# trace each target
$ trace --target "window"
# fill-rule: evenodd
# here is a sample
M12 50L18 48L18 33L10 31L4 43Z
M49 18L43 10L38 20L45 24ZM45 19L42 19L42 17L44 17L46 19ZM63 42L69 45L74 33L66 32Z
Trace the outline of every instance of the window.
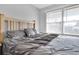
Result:
M47 19L46 23L47 27L46 26L47 30L46 28L47 33L61 33L62 31L62 23L61 25L62 21L62 13L59 9L58 11L52 12L48 12L47 15Z
M64 18L63 31L65 34L79 34L79 8L74 8L70 9L64 10Z
M79 5L76 5L76 6L65 8L64 7L63 12L60 10L52 12L48 12L47 15L47 19L46 23L47 27L46 25L47 33L59 33L64 34L68 34L72 35L70 34L75 35L79 35Z

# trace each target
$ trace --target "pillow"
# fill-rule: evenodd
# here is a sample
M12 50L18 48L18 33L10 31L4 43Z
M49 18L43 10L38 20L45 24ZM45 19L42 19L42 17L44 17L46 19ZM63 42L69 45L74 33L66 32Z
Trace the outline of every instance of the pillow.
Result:
M15 32L15 35L18 37L24 37L25 33L24 34L24 30L19 30Z
M25 31L19 30L15 31L9 31L7 32L7 36L8 38L12 38L17 36L20 37L24 37L25 33L23 32Z
M8 38L11 38L15 36L15 32L13 31L7 31L7 33L6 33Z
M35 35L35 33L32 28L27 28L29 29L24 29L25 35L29 37L33 35Z
M35 28L33 28L33 31L36 33L34 34L38 34Z

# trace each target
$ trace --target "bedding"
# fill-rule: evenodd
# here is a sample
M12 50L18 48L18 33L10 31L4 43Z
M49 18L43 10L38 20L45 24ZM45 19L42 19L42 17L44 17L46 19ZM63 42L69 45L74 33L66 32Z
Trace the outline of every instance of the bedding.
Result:
M44 46L48 44L51 39L52 41L53 38L54 37L46 33L38 34L36 37L36 35L33 37L26 37L24 36L24 32L19 30L20 31L10 31L8 34L7 38L4 38L4 49L3 47L4 51L4 54L8 54L9 56L9 54L13 55L17 55L30 54L36 50L41 46ZM45 37L49 37L47 39L49 38L49 41L48 40L47 41ZM43 39L44 39L44 40L43 41ZM52 38L51 38L51 37L52 37Z
M47 41L39 40L35 40L28 43L34 43L42 45L45 45L49 42Z
M30 38L35 39L33 41L29 41L29 43L34 43L42 45L47 45L50 41L56 37L57 36L55 36L51 34L44 33L42 34L37 37L38 36L32 37Z
M35 55L39 54L38 55L42 54L45 55L50 54L50 53L46 51L48 53L42 53L45 52L46 49L50 49L48 50L51 51L51 55L79 55L79 37L69 36L63 35L59 35L59 36L51 41L48 45L41 47L32 53L33 56L33 54Z
M26 35L26 36L30 37L31 35L35 35L36 34L32 28L26 28L28 29L24 29L24 31Z
M49 34L42 36L39 38L37 39L40 40L42 39L46 41L50 41L59 35L57 34Z
M25 35L24 31L22 30L18 30L14 31L7 31L6 33L6 37L10 38L17 37L15 36L20 37L24 37Z
M7 38L4 39L4 47L3 51L4 49L4 54L8 54L9 56L9 54L14 55L79 55L79 37L71 36L64 35L52 34L42 33L40 34L30 35L30 37L25 37L25 35L24 31L17 31L13 32L9 32ZM32 32L31 34L33 34Z
M41 46L35 50L33 52L32 51L30 55L51 55L52 54L50 49L44 46Z
M36 33L34 34L38 34L35 28L33 28L33 31Z
M30 52L28 51L33 51L33 49L35 49L39 47L41 45L32 43L26 43L23 41L18 40L14 39L9 39L9 38L5 40L4 43L5 43L4 46L4 51L3 49L4 53L4 54L8 54L8 55L12 54L13 55L18 55L26 53L25 52L29 54Z
M28 43L24 44L18 44L14 50L15 52L13 53L18 55L19 53L19 55L22 54L26 53L30 54L27 52L33 51L33 49L35 49L39 47L41 45L31 43Z

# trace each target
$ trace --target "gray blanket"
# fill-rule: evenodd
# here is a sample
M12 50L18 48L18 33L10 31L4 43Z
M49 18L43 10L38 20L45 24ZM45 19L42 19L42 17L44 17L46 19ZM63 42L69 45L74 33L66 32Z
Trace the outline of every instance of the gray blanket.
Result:
M31 54L32 54L32 52L36 51L39 47L47 45L50 41L56 37L58 35L50 34L39 34L38 36L30 37L20 37L16 36L12 38L5 38L4 41L4 46L3 50L4 54L18 55Z

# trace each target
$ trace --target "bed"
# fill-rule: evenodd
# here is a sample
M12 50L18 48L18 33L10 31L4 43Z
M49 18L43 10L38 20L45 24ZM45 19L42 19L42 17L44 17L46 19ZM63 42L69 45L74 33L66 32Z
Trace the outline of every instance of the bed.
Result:
M46 46L51 40L58 36L59 35L53 34L49 34L45 33L37 34L37 33L34 35L32 35L32 32L30 36L27 36L24 31L25 30L18 30L16 31L10 31L6 32L4 40L3 49L4 55L29 55L37 49L42 46ZM28 30L27 32L29 32Z
M4 54L11 55L79 55L79 37L73 36L62 35L54 34L41 33L37 34L39 33L33 33L33 29L29 30L31 29L26 30L24 31L25 30L11 31L6 34L8 34L7 38L4 39L4 50L3 48Z

